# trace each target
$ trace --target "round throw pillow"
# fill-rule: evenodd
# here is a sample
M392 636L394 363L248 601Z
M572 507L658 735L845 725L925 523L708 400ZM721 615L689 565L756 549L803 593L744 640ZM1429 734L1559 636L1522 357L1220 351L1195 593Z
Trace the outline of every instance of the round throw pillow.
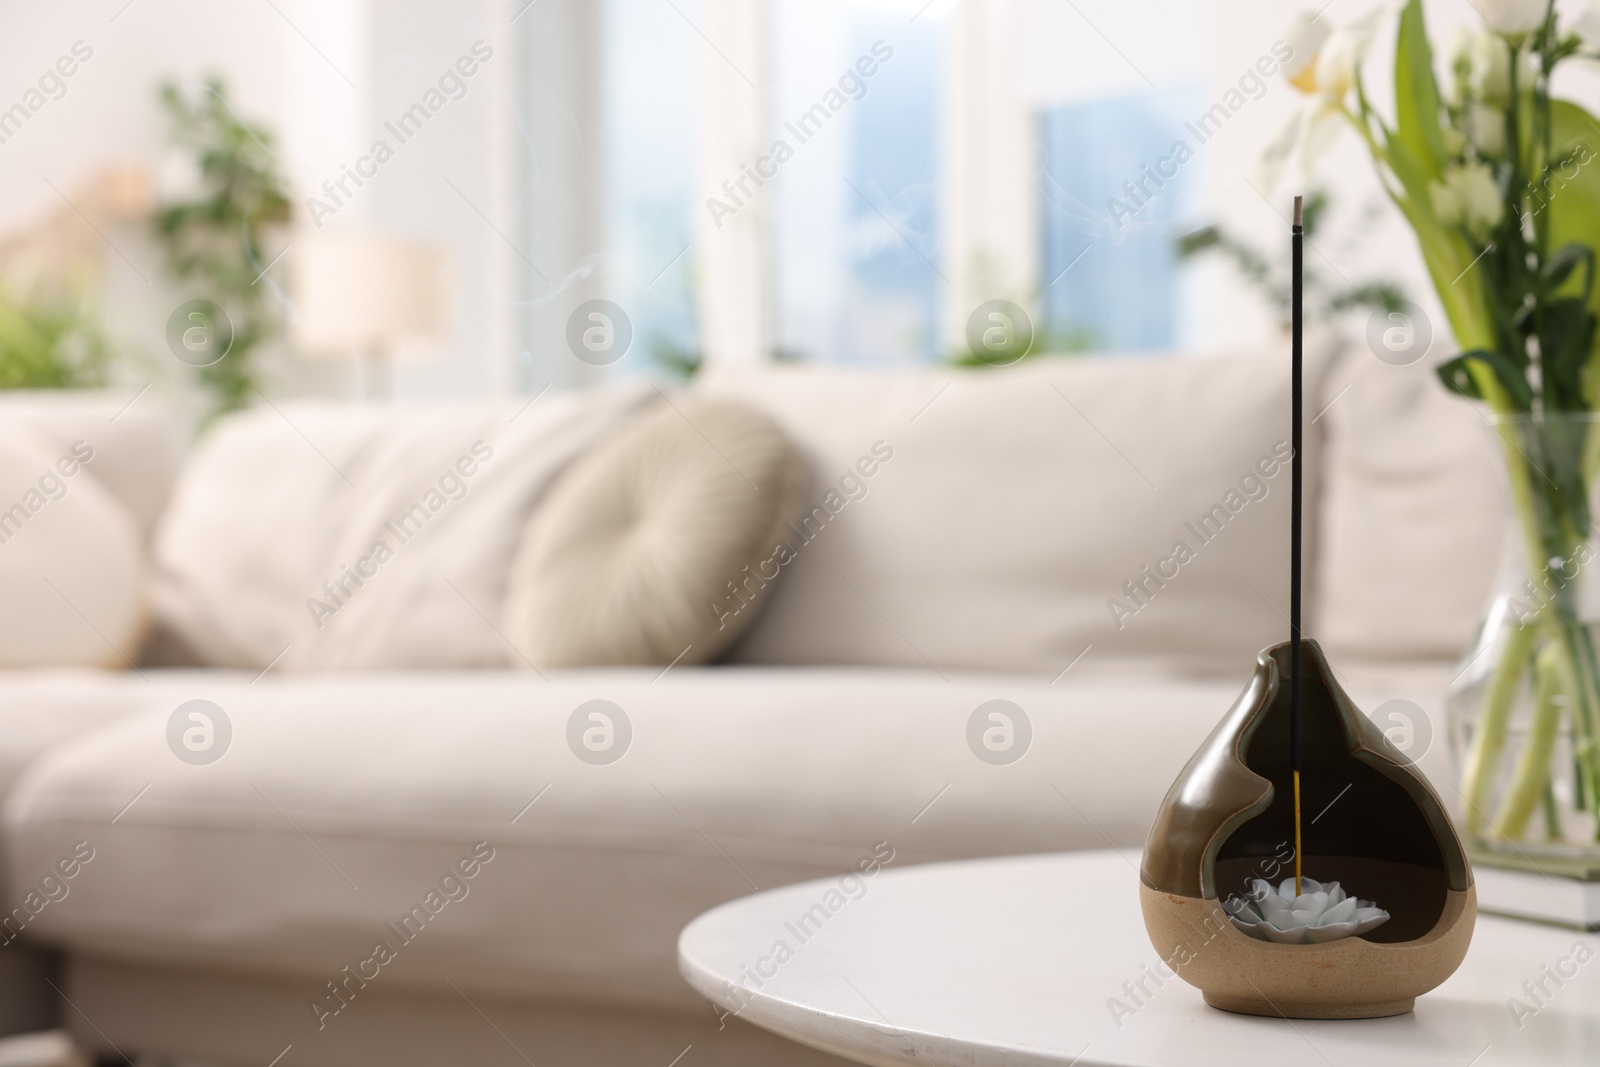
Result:
M63 449L51 446L33 431L9 419L0 434L0 604L0 667L95 666L126 668L136 656L144 622L140 538L134 517L93 477L94 443L80 440Z
M509 579L506 626L509 639L519 653L512 661L542 667L697 663L711 661L751 623L780 573L787 522L800 506L807 472L799 452L769 416L742 404L682 396L665 403L576 462L552 488L529 521Z

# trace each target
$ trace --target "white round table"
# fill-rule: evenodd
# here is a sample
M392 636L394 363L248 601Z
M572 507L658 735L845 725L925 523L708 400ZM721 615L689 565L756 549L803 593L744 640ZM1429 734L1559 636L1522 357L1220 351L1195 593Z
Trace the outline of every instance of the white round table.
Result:
M1368 1021L1285 1021L1230 1014L1204 1005L1199 991L1165 971L1146 936L1139 908L1137 854L1103 851L888 868L860 881L832 878L759 893L710 910L686 927L679 940L680 970L696 990L741 1019L812 1047L866 1064L1045 1064L1090 1067L1238 1067L1243 1064L1349 1067L1556 1067L1600 1064L1600 936L1480 915L1472 947L1459 972L1404 1016Z

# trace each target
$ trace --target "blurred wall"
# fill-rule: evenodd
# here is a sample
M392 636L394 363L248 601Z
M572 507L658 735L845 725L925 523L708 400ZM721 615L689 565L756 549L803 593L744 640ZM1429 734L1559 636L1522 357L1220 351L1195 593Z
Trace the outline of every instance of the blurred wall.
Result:
M456 334L438 359L396 368L397 395L441 397L533 391L607 373L580 364L566 351L563 333L569 305L599 294L607 238L599 206L605 201L602 0L268 0L223 4L191 0L102 0L57 6L0 0L0 108L10 107L77 41L94 52L53 99L0 146L0 235L57 211L105 164L134 161L161 176L168 153L154 93L158 79L224 73L240 113L275 127L305 227L304 199L387 134L384 129L480 40L493 52L453 100L324 225L335 228L374 229L444 242L458 263ZM1029 108L1180 80L1215 98L1284 36L1294 12L1317 5L1266 0L1148 0L1005 0L1021 6L1025 31L1015 50ZM1346 132L1316 176L1337 198L1329 233L1307 256L1317 266L1356 280L1378 272L1398 277L1425 308L1438 313L1409 232L1385 201L1361 144ZM1300 181L1293 173L1270 195L1249 184L1261 151L1305 98L1281 81L1234 116L1193 164L1204 179L1204 206L1193 222L1217 221L1269 248L1285 238L1284 206ZM166 315L187 295L162 282L159 250L138 227L97 221L119 252L107 256L112 321L160 364ZM1184 283L1182 342L1197 349L1234 348L1277 329L1262 301L1222 263L1206 262ZM282 391L354 392L353 363L283 360L273 385ZM1456 26L1479 21L1470 0L1430 0L1427 8L1435 42L1443 52ZM1393 41L1385 33L1374 50L1369 89L1387 107ZM1600 99L1600 74L1575 78L1565 89L1583 99ZM1371 7L1360 3L1329 6L1323 18L1346 23ZM673 23L702 61L720 62L689 26ZM948 16L955 0L936 0L923 17ZM268 282L292 266L292 251Z
M224 75L238 112L278 131L281 161L295 191L296 227L312 229L304 199L384 137L395 149L394 158L322 224L327 228L373 229L444 242L458 263L456 332L447 351L430 361L396 367L397 395L473 395L510 388L514 323L505 261L512 256L514 170L507 158L516 56L513 0L481 2L458 0L279 0L222 4L191 0L106 0L70 5L38 5L9 0L0 9L0 109L18 100L47 68L80 41L94 53L67 82L67 93L43 107L0 148L0 234L27 225L62 206L107 164L139 163L161 182L173 172L155 86L168 76L196 83L207 73ZM162 361L165 317L185 295L163 282L159 250L139 227L107 224L95 223L120 250L110 257L111 315L119 331ZM454 98L403 146L382 126L419 100L479 39L493 52ZM283 360L277 364L276 389L345 393L355 391L354 363ZM267 279L284 283L293 259L293 249Z

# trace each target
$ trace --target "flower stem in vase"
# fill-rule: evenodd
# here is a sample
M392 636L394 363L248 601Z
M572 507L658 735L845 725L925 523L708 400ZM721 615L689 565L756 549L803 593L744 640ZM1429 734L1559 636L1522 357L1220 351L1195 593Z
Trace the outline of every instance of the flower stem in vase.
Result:
M1469 832L1475 837L1484 831L1494 770L1499 764L1516 695L1534 643L1535 631L1532 626L1516 625L1511 629L1507 643L1492 677L1482 718L1474 734L1463 778L1462 791L1466 804L1466 816Z
M1544 646L1537 657L1534 666L1535 678L1532 721L1528 737L1517 763L1511 788L1507 792L1493 821L1495 837L1513 841L1522 838L1539 798L1547 791L1551 756L1555 748L1563 703L1573 703L1567 695L1574 692L1573 678L1558 645Z

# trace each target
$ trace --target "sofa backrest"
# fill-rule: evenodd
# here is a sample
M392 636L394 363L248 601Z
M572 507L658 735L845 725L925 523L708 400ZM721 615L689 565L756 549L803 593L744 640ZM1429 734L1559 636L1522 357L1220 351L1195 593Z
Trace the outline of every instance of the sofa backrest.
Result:
M1230 356L1043 359L1004 369L870 371L783 366L711 375L693 389L745 401L774 415L804 451L814 481L773 596L730 660L750 664L847 664L1058 674L1136 659L1150 671L1235 675L1288 629L1288 381L1282 349ZM519 403L424 407L306 404L245 414L219 426L190 459L157 545L159 618L206 663L262 667L286 647L283 667L489 666L517 660L497 631L510 557L545 487L572 458L657 397L638 383L546 397L511 422ZM1473 407L1443 393L1426 367L1390 368L1365 352L1310 345L1307 474L1307 630L1338 657L1444 660L1459 655L1483 609L1503 522L1492 451ZM337 603L322 587L359 563L391 521L479 436L495 443L500 487L439 524L371 585ZM153 449L133 408L118 419L105 458ZM107 483L146 515L165 490L161 478ZM309 599L326 601L338 617L310 618Z
M868 371L781 367L712 376L696 388L750 402L774 415L806 451L815 477L810 506L794 532L795 557L761 618L733 654L736 662L788 664L835 663L1023 671L1055 676L1082 658L1082 669L1135 656L1150 670L1244 673L1261 647L1286 637L1288 608L1289 382L1287 353L1276 350L1232 356L1039 359L1005 369ZM1308 529L1315 532L1316 467L1307 466ZM1324 342L1309 353L1312 387L1332 348Z
M1368 660L1453 660L1465 653L1484 615L1509 521L1504 475L1482 407L1445 392L1428 362L1399 367L1380 362L1363 346L1351 346L1325 377L1322 420L1327 442L1323 463L1322 544L1317 573L1318 595L1311 625L1331 655Z

